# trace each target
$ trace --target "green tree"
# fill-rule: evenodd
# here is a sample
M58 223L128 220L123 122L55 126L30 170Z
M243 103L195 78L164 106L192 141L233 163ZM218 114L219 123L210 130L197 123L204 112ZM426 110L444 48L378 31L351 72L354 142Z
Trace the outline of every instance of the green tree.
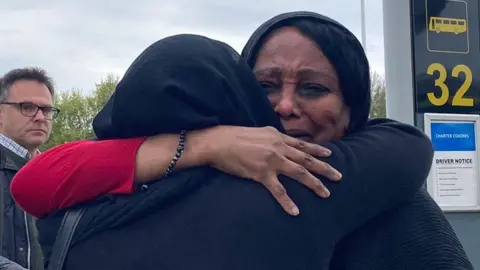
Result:
M103 79L100 83L96 84L95 89L91 95L87 98L89 106L95 113L99 112L111 96L115 90L116 86L118 83L120 78L113 74L108 74L105 79Z
M378 73L373 71L371 74L371 84L372 104L370 114L370 118L382 118L386 117L386 86L385 79Z
M82 90L74 89L67 91L59 92L56 98L55 105L61 111L59 115L54 121L52 133L48 142L41 149L44 150L66 142L77 140L87 139L93 137L93 132L91 124L94 117L100 110L107 101L114 91L120 77L110 74L106 78L96 85L95 89L89 94L85 94Z

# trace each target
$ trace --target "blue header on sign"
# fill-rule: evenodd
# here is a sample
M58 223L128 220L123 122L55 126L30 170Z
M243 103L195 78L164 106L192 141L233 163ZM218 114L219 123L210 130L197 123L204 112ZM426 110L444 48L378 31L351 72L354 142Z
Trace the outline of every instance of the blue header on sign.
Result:
M435 151L476 151L475 138L475 123L431 123L431 134L433 146Z

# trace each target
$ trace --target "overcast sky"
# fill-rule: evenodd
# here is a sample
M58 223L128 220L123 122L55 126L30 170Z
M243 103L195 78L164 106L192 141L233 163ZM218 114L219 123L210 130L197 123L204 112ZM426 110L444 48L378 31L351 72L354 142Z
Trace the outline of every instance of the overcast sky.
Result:
M26 66L39 66L45 68L53 77L59 90L75 88L91 91L97 83L109 73L122 74L140 52L156 40L169 35L181 33L196 33L224 41L240 51L250 35L260 24L273 16L286 11L305 10L317 12L331 17L342 23L360 38L361 34L360 0L280 0L270 1L248 0L179 0L173 1L157 0L0 0L0 75L11 69ZM367 42L368 54L372 67L382 74L384 69L382 15L382 0L366 0L367 12Z

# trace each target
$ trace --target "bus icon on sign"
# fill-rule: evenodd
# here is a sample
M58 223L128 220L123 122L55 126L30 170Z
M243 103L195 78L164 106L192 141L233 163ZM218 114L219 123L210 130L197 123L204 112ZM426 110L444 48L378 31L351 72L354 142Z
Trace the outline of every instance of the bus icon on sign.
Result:
M432 17L430 18L429 27L429 31L430 31L438 33L453 33L457 35L461 33L466 33L467 31L467 21L464 19L453 18L441 17Z
M471 26L468 18L469 14L468 2L464 0L425 0L425 28L427 48L429 52L441 53L468 54L470 49L470 32L468 28Z

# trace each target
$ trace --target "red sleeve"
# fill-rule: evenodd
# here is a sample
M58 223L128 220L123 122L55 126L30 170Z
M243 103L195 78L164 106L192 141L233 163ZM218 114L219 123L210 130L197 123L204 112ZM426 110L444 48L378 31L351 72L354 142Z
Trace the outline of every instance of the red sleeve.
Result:
M41 217L67 207L97 198L106 194L128 194L133 192L133 186L135 170L136 153L140 145L144 142L146 138L136 138L132 139L95 141L80 141L68 143L55 147L39 155L25 165L16 175L12 181L11 186L12 195L16 202L28 213L37 217Z

